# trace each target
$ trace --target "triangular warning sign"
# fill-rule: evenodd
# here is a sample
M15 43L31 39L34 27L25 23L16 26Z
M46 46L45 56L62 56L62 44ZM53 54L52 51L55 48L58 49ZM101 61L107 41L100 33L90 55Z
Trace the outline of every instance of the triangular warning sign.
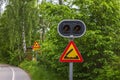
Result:
M36 48L40 48L40 44L39 46L38 42L35 41L33 47Z
M60 62L83 62L83 59L81 55L74 42L72 41L70 41L63 53L60 58Z
M33 46L33 50L37 50L41 47L40 46L37 41L35 41Z

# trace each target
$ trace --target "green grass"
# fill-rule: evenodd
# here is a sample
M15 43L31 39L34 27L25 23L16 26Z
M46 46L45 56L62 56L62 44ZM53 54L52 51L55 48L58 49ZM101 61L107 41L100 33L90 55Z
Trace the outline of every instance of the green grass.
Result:
M66 80L61 77L63 76L58 76L58 73L54 73L53 71L48 70L41 65L38 66L36 62L30 61L32 62L25 61L24 62L20 64L20 67L27 71L30 75L32 80Z

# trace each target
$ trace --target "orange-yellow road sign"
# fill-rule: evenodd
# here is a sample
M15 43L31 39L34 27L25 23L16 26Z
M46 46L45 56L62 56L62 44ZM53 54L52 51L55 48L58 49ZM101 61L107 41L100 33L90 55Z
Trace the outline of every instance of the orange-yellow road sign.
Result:
M41 47L40 46L37 41L35 41L33 46L33 50L37 50Z
M83 59L81 55L74 42L72 41L70 41L63 53L60 58L60 62L83 62Z

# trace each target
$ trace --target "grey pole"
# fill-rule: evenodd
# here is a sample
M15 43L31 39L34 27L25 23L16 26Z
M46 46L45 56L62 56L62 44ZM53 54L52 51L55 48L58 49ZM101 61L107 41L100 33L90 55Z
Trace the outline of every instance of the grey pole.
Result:
M70 62L69 65L69 80L73 80L73 62ZM72 34L70 37L70 41L73 40L74 40L74 36Z
M70 62L69 65L69 80L73 80L73 62Z
M36 50L36 62L38 59L37 60L38 57L38 52Z

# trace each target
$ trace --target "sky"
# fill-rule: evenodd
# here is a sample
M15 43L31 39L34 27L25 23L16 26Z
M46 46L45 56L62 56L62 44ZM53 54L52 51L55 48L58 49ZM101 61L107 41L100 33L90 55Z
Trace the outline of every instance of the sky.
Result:
M54 2L52 3L58 3L58 0L52 0ZM50 1L52 1L50 0L45 0L49 2ZM40 4L42 0L39 0Z
M1 6L0 7L0 14L1 12L2 14L5 9L5 7L7 3L3 2Z
M0 13L3 13L5 9L5 7L7 3L4 2L2 5L1 7L0 5ZM52 0L53 2L53 4L58 4L58 0ZM77 8L77 6L73 5L72 8ZM63 3L66 5L69 3L65 2ZM40 4L42 0L38 0L39 2ZM49 2L51 0L45 0Z

